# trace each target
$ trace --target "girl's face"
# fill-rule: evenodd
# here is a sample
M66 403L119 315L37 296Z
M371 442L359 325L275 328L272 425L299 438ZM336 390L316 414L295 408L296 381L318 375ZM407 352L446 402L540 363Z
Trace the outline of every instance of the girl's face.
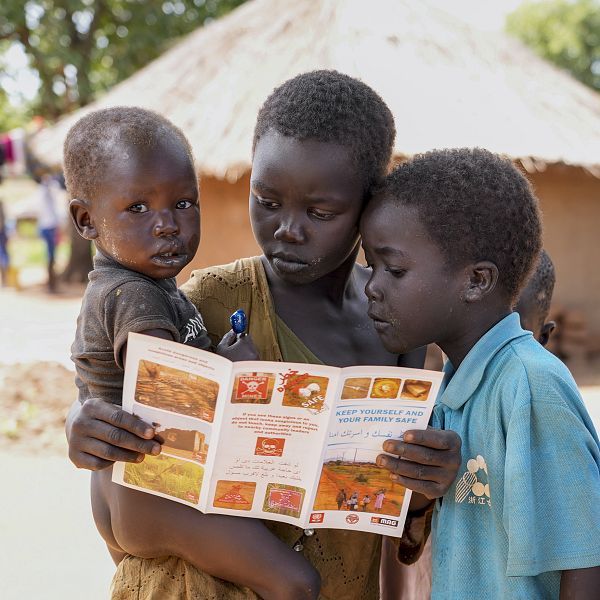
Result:
M200 219L197 181L193 166L187 154L180 145L163 143L160 148L148 150L120 149L107 170L107 176L90 208L90 217L96 232L95 243L101 251L123 265L154 279L174 277L195 255L200 239Z
M258 141L255 150L251 176L250 199L250 216L254 235L274 273L286 282L301 284L315 281L339 268L358 248L359 239L358 224L363 202L363 183L347 148L338 144L306 140L302 141L270 131Z
M462 269L449 267L439 246L432 241L421 222L415 209L376 201L367 207L361 222L362 241L368 265L373 271L365 289L369 302L369 314L384 346L388 351L401 354L430 343L436 343L443 346L446 339L453 337L462 312L462 291L464 287L464 274Z

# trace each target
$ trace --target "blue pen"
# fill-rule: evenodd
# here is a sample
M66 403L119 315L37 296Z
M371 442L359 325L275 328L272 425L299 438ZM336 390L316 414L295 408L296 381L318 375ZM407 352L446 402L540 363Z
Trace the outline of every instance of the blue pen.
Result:
M247 317L243 309L239 309L230 316L230 322L233 330L235 334L241 337L245 335L247 331L248 322Z

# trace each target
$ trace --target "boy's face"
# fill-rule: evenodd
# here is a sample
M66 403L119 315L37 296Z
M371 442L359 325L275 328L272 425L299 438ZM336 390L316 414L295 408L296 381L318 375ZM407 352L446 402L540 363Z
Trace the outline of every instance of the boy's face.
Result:
M184 149L172 141L151 149L120 148L112 162L106 169L106 177L90 207L90 220L96 232L95 242L100 250L124 266L154 279L170 278L178 274L194 257L200 240L200 217L198 201L198 187L193 165Z
M250 216L255 237L274 273L285 281L298 284L314 281L334 271L358 248L358 224L363 202L363 183L347 148L337 144L306 140L302 141L270 131L259 140L255 149L251 176L250 203Z
M536 339L542 346L546 346L550 336L556 326L554 321L546 322L547 314L543 314L539 302L535 296L535 291L528 284L522 292L515 307L515 312L519 312L521 326L523 329L531 331Z
M430 343L443 344L446 339L455 339L455 330L464 306L461 297L464 286L464 274L462 270L449 267L441 250L430 238L422 225L416 209L400 206L394 206L388 202L375 201L368 205L361 221L362 242L368 265L373 270L365 289L369 302L369 315L387 351L401 354Z

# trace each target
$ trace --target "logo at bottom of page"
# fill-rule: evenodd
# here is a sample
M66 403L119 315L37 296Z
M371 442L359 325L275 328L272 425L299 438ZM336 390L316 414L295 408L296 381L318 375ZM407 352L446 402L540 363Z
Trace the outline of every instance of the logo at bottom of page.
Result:
M353 513L346 515L345 519L347 523L352 525L357 523L359 520L359 516Z
M374 516L372 517L371 518L371 523L374 524L385 525L395 527L399 526L398 525L398 521L396 520L383 517Z
M309 520L310 523L323 523L324 521L324 513L322 512L313 512L315 513L311 513Z

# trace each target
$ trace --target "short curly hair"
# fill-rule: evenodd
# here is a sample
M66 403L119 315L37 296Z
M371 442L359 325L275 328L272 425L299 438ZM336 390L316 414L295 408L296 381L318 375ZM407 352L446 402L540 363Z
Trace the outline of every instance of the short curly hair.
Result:
M318 70L301 74L285 82L274 90L259 110L254 135L252 150L253 154L259 139L271 130L299 140L313 140L343 145L349 149L364 182L364 190L367 194L387 173L390 165L395 135L395 127L392 113L381 97L370 87L357 79L333 70Z
M553 293L556 279L555 269L552 261L546 250L542 249L540 253L539 258L526 284L527 288L531 291L531 295L539 309L540 318L543 324L549 313Z
M458 148L437 150L418 155L397 167L387 178L378 192L378 197L399 204L416 208L423 224L431 238L442 250L450 266L460 266L480 260L490 260L499 269L499 282L510 302L514 303L541 250L542 227L538 202L527 179L509 160L483 149Z
M194 161L190 144L180 129L164 117L152 111L138 107L129 107L121 106L94 111L88 114L75 123L69 131L63 145L63 164L66 187L71 197L92 202L95 198L98 185L106 175L105 171L111 161L120 153L126 154L127 149L138 147L152 148L167 140L174 140L180 144L193 165Z

